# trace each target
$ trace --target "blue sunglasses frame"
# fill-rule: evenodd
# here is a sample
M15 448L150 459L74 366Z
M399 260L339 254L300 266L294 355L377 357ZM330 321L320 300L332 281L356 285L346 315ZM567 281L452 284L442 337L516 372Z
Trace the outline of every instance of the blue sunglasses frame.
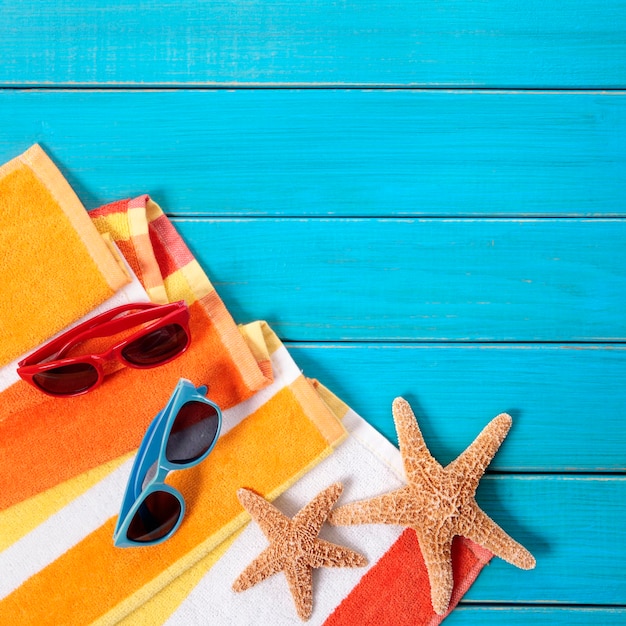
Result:
M131 547L155 545L164 541L174 534L182 522L185 512L185 503L182 495L176 489L164 483L166 476L172 471L190 468L200 463L209 455L219 437L222 421L222 414L219 407L205 397L207 386L195 387L191 381L181 378L178 382L166 405L156 416L148 427L134 461L126 488L113 537L116 547ZM191 401L199 402L210 406L216 411L218 423L214 438L207 450L198 457L186 462L172 462L167 459L166 452L167 443L173 426L181 407ZM140 507L149 495L156 492L165 492L174 496L180 504L180 512L174 526L164 535L152 540L142 541L129 539L127 533L130 525ZM156 463L156 470L150 479L145 483L148 472Z

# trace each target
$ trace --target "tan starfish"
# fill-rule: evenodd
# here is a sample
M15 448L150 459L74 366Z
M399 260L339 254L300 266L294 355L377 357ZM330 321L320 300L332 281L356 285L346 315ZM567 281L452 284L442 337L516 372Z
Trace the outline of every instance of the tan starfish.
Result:
M451 545L454 536L460 535L470 539L512 564L523 569L533 569L536 560L525 548L515 541L480 509L474 498L479 481L509 431L512 421L510 416L503 413L494 418L463 453L444 468L430 454L411 408L407 401L401 398L395 398L392 409L408 484L401 488L380 496L339 507L329 515L330 524L347 525L370 523L394 524L413 528L417 534L431 586L431 601L436 614L443 615L448 608L453 588L453 577L451 561Z
M349 567L362 566L367 563L365 557L347 548L339 546L319 538L317 536L332 507L343 491L342 483L335 483L320 493L291 519L259 495L247 489L239 489L237 493L240 502L260 527L271 544L238 576L233 585L234 591L243 591L280 571L284 572L300 618L307 621L312 611L312 569L322 567Z

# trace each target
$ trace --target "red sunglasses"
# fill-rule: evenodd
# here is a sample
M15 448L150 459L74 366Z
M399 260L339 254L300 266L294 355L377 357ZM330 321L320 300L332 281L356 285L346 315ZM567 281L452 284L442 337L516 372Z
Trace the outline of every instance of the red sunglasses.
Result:
M105 375L104 364L108 361L115 360L127 366L140 369L156 367L174 359L184 352L190 344L189 311L184 301L162 305L147 303L129 303L110 310L80 324L46 344L19 363L17 373L22 379L50 396L76 396L92 390L101 384ZM67 353L81 343L94 338L112 336L139 325L144 325L141 329L99 354L88 354L75 357L64 357Z

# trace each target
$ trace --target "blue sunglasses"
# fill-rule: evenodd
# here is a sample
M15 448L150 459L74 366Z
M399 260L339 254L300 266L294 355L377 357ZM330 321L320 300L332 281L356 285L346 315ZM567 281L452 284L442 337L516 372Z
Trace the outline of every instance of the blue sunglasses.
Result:
M153 420L147 430L135 459L126 489L114 534L114 545L121 547L157 544L167 539L176 531L183 519L185 508L184 499L176 489L164 483L165 478L170 471L189 468L198 464L208 456L217 441L221 427L222 415L218 406L206 398L207 386L197 388L188 380L180 379L166 405Z

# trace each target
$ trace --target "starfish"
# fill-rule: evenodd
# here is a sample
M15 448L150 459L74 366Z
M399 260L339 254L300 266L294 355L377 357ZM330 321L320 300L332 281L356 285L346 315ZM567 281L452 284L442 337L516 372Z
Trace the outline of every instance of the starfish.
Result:
M402 398L395 398L392 409L408 485L391 492L340 507L330 514L329 523L339 525L350 525L370 523L393 524L413 528L417 536L429 577L432 604L436 614L443 615L448 608L453 588L453 577L451 561L451 545L455 535L465 536L518 568L531 569L535 567L535 559L524 547L515 541L480 509L474 498L480 479L509 431L512 421L508 414L500 414L491 421L465 451L444 468L432 456L427 448L413 412L408 402Z
M317 536L332 507L343 491L342 483L335 483L321 492L295 515L292 519L286 516L266 500L248 489L239 489L237 493L240 502L260 527L270 544L238 577L233 584L234 591L243 591L280 571L284 572L300 618L307 621L312 611L312 569L322 567L353 567L366 565L367 561L362 555L347 548L339 546L319 538Z

